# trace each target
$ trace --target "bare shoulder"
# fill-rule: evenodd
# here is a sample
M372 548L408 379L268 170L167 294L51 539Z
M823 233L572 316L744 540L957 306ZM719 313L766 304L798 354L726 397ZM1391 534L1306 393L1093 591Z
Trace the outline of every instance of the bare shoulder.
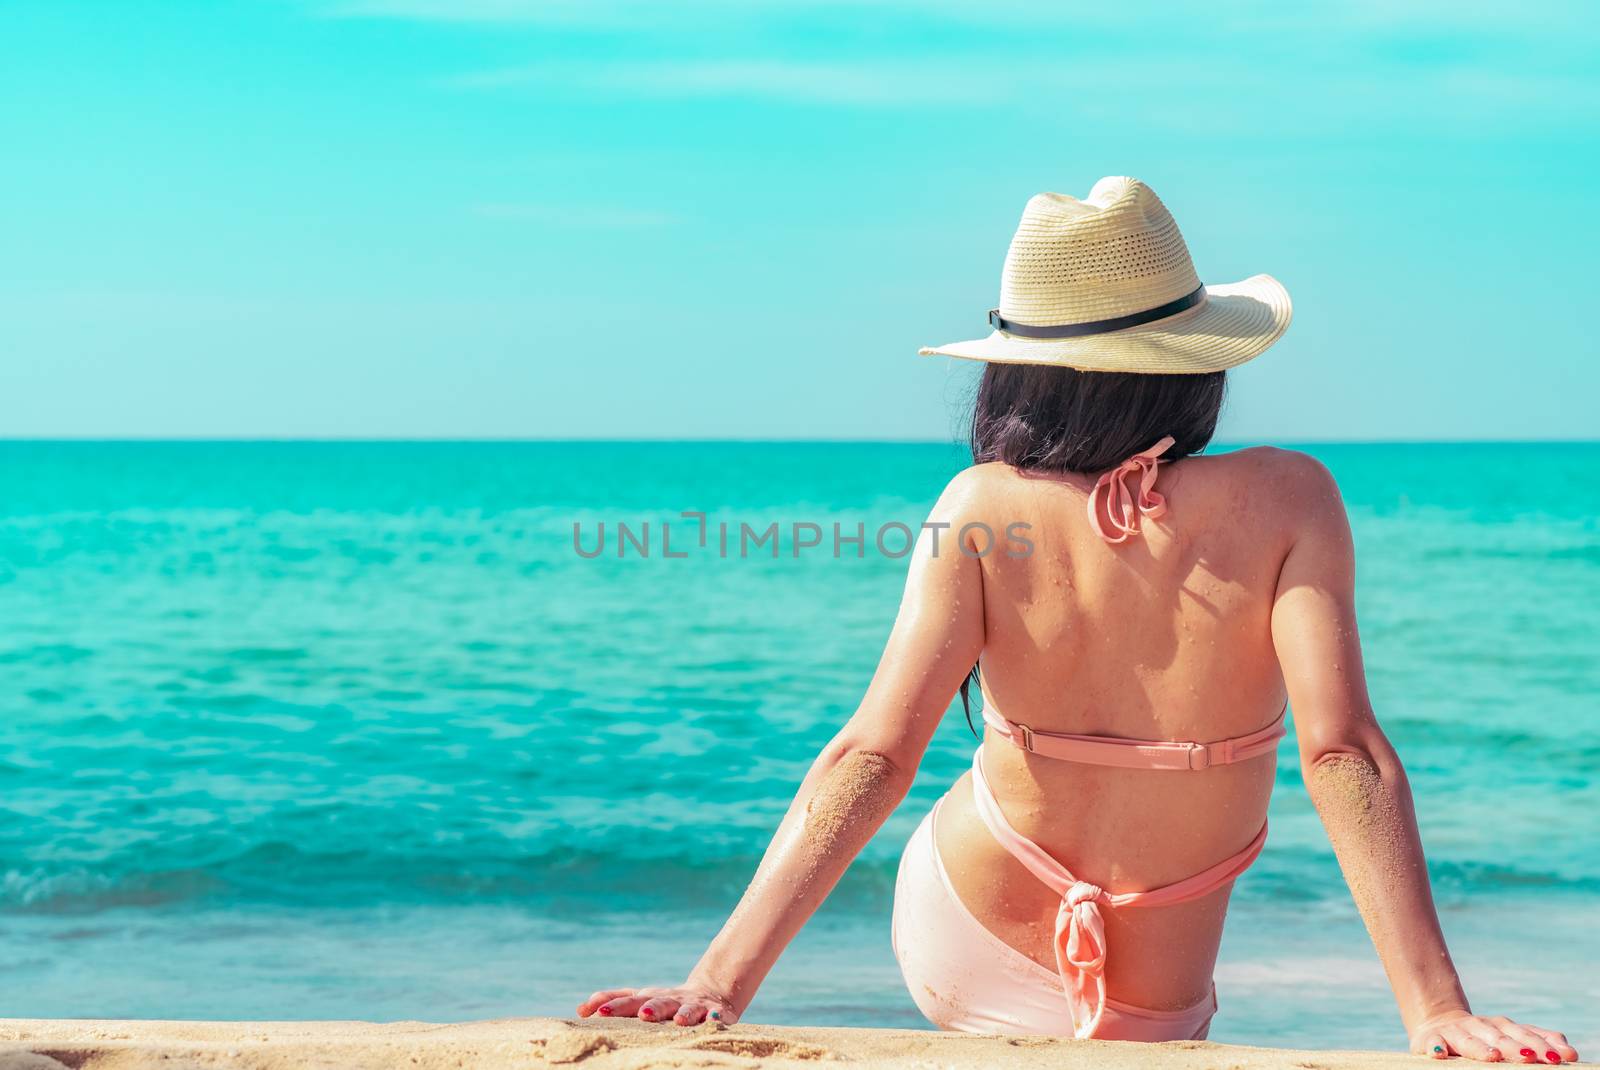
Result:
M1273 514L1285 522L1294 535L1316 530L1335 532L1347 528L1345 508L1335 477L1323 462L1302 451L1270 446L1258 446L1231 452L1213 458L1232 467L1237 476L1268 503Z
M1247 472L1254 481L1267 484L1276 491L1297 496L1321 497L1331 492L1337 495L1337 484L1332 474L1322 462L1306 452L1272 446L1254 446L1220 455L1215 458Z
M986 462L968 467L955 474L946 486L935 508L936 513L969 516L981 515L1018 480L1018 476L1011 466L998 462Z
M1005 469L1003 465L982 464L969 467L958 472L949 480L930 512L926 522L931 525L959 529L971 523L983 521L995 508L1001 494L999 483L1005 476L995 468Z
M984 463L967 467L951 478L930 513L926 526L956 532L964 543L975 549L994 542L995 533L1006 529L1006 520L1014 513L1012 496L1016 494L1021 478L1011 466L1001 463Z

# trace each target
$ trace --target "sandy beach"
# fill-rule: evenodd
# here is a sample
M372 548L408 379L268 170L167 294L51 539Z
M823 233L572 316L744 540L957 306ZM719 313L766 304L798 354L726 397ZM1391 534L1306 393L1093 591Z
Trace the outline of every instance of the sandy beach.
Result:
M133 1068L231 1067L288 1070L310 1067L361 1070L397 1067L418 1070L501 1070L518 1066L582 1066L586 1070L644 1070L648 1068L813 1067L820 1062L925 1070L1007 1066L1022 1070L1157 1067L1166 1070L1331 1070L1419 1066L1420 1059L1396 1052L1312 1051L1245 1047L1198 1042L1143 1044L990 1037L903 1030L706 1025L691 1029L669 1028L630 1021L566 1021L535 1017L455 1024L335 1022L216 1022L0 1019L0 1070L127 1070Z

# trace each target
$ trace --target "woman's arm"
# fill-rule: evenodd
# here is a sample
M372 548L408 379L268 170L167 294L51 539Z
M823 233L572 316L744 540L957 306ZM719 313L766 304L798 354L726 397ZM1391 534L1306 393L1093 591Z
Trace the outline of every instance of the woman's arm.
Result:
M930 516L930 524L951 525L935 533L925 529L914 550L901 608L875 674L857 711L816 758L737 907L683 985L669 988L617 989L597 992L577 1007L580 1017L596 1013L694 1025L709 1015L729 1022L742 1014L780 954L834 887L847 868L907 794L924 751L960 683L982 651L984 633L981 564L956 543L971 494L972 479L964 473L953 480Z
M1487 1061L1571 1061L1578 1056L1560 1033L1524 1026L1503 1017L1473 1016L1450 957L1437 916L1407 779L1399 758L1378 724L1367 692L1354 608L1354 549L1344 508L1332 476L1316 461L1300 455L1286 455L1286 494L1302 521L1281 570L1272 617L1272 632L1294 715L1305 782L1391 984L1414 1052L1442 1057L1455 1054Z

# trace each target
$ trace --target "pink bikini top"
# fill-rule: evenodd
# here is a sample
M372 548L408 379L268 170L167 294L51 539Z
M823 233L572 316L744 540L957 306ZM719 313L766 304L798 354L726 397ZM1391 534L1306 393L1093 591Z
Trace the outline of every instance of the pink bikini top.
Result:
M982 747L974 754L973 789L978 814L999 843L1041 881L1062 897L1054 933L1055 958L1079 1039L1094 1035L1106 1003L1105 966L1108 952L1100 907L1170 906L1202 897L1228 885L1251 865L1262 849L1267 835L1266 824L1243 850L1198 874L1172 884L1143 891L1112 893L1078 878L1044 850L1011 827L983 774ZM988 731L1029 753L1052 759L1131 769L1195 771L1245 761L1274 752L1284 734L1287 707L1269 724L1245 735L1208 743L1133 739L1036 731L999 713L985 697L983 715ZM1099 478L1088 499L1090 524L1109 543L1120 543L1140 531L1140 517L1159 518L1166 510L1165 500L1153 491L1159 455L1174 443L1168 436ZM1108 512L1117 534L1109 534L1100 523L1100 496L1108 497ZM1135 473L1140 474L1137 495L1122 480Z
M1244 735L1207 743L1184 741L1143 740L1115 737L1044 732L1008 719L995 708L985 695L982 716L987 726L997 735L1023 750L1043 757L1073 762L1130 769L1196 771L1246 760L1275 751L1279 740L1285 736L1287 707L1268 725Z

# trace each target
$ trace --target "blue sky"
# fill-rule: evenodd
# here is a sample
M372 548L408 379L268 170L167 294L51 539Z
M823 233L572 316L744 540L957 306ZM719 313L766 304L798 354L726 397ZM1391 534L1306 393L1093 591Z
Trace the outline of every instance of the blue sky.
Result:
M0 435L949 438L972 386L973 365L915 356L917 345L982 334L1009 236L1027 196L1045 189L1081 195L1104 173L1146 179L1178 217L1204 280L1276 274L1296 297L1296 323L1280 346L1238 372L1223 432L1228 439L1599 438L1600 350L1593 321L1600 147L1600 6L1587 1L1518 3L1428 2L1074 4L754 0L672 4L607 0L275 0L159 3L10 0L0 21Z

